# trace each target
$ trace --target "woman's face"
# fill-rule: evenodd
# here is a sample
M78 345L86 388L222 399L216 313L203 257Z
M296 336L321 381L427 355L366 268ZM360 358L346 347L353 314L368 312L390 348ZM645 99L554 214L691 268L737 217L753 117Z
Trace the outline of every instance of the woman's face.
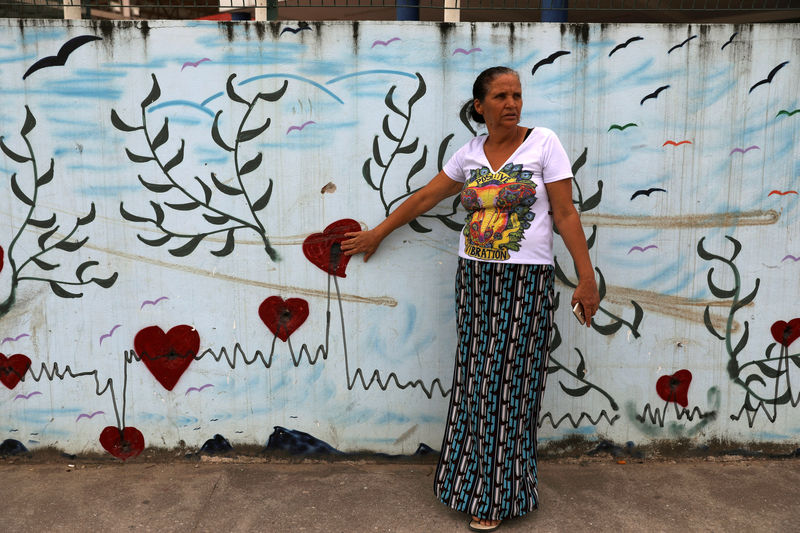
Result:
M522 93L520 81L516 75L508 73L499 75L491 82L485 98L481 101L476 99L474 103L476 111L482 115L486 123L488 129L499 127L513 127L519 123L522 106Z

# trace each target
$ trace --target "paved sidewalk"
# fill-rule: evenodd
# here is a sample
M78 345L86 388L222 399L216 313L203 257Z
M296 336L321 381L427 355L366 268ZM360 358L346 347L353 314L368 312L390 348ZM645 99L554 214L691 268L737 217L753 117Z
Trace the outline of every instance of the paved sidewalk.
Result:
M84 462L69 459L43 464L21 460L0 462L0 523L5 532L81 531L233 532L466 532L466 517L439 504L432 495L433 463L379 463L363 461L316 462L223 462L214 458L197 462L152 463ZM672 532L695 531L735 532L786 532L800 530L800 460L690 459L674 462L644 461L618 465L612 457L587 460L553 460L540 462L541 509L525 518L506 521L500 531L583 532Z

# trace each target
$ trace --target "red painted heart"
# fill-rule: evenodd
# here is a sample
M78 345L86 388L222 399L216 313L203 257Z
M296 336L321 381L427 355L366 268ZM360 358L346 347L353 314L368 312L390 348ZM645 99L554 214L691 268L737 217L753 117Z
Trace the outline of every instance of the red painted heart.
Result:
M195 329L188 325L179 325L171 329L165 334L159 326L150 326L139 331L134 340L134 347L137 354L152 374L167 390L171 391L193 360L199 349L200 340L199 335Z
M145 446L144 438L141 432L137 429L133 427L126 427L121 431L117 426L108 426L102 430L99 440L103 448L112 455L124 461L137 456L142 452Z
M796 339L800 338L800 318L795 318L788 322L780 321L775 322L771 327L771 332L774 339L779 343L787 347L793 343Z
M1 273L4 265L4 251L2 247L0 245L0 271Z
M309 313L308 303L305 300L297 298L291 298L285 301L280 296L271 296L263 301L259 308L258 312L261 319L271 332L284 342L288 340L289 336L303 324L307 318Z
M678 371L672 375L663 376L658 379L656 385L656 390L659 396L664 400L668 402L675 402L684 408L688 406L688 390L693 376L689 370L684 369Z
M303 252L309 261L327 273L340 277L346 277L345 271L350 258L341 251L341 243L345 238L345 233L361 231L361 226L357 221L350 219L341 219L327 226L323 232L310 235L303 242Z
M14 389L31 366L31 360L26 356L21 354L17 354L7 357L0 352L0 380L8 389Z

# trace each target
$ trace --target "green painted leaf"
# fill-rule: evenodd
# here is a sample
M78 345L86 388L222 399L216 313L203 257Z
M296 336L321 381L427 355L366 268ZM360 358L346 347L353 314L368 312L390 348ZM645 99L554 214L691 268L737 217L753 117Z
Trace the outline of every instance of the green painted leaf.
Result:
M415 152L417 149L419 138L417 138L411 143L407 145L402 147L398 147L396 151L398 153L409 154Z
M230 196L234 196L243 194L243 191L239 189L225 184L218 180L215 174L211 172L211 177L214 184L218 190L225 194Z
M0 136L0 148L6 156L18 163L24 163L30 161L30 158L22 156L23 155L18 154L9 148L4 142L2 136Z
M730 258L729 261L733 262L738 255L741 250L742 246L740 242L736 239L730 236L727 235L724 237L734 244L734 252Z
M143 237L139 234L137 234L137 237L140 241L149 246L156 247L161 246L165 244L172 238L172 234L166 234L160 237L153 239L148 239Z
M259 93L258 98L268 101L273 102L279 100L283 96L286 91L288 87L288 80L284 80L283 84L281 88L273 92L269 93Z
M463 229L463 224L452 220L449 218L441 215L436 217L446 226L450 229L459 232Z
M728 290L723 289L716 286L713 282L712 277L714 270L713 266L708 272L707 279L709 289L716 298L722 299L731 298L735 296L736 292L736 288Z
M143 156L136 154L132 152L126 148L125 150L126 154L131 161L137 163L143 163L155 160L150 156Z
M451 133L443 139L439 146L437 162L437 168L440 173L443 170L444 158L449 143L455 135Z
M576 288L577 285L571 282L567 277L563 271L559 263L554 256L554 272L557 279L566 285L572 288Z
M181 145L176 154L173 158L164 165L164 172L168 173L170 170L182 162L184 157L184 153L185 141L181 138Z
M221 110L216 113L212 126L211 134L212 132L212 138L216 144L226 151L231 152L235 149L227 145L221 137L219 132L218 125L218 121L221 114L223 110Z
M76 277L79 281L83 282L83 275L86 270L91 267L99 265L99 262L90 260L85 262L78 266L75 273Z
M202 188L204 193L205 204L209 206L212 196L212 191L210 187L199 178L200 177L195 176L195 178Z
M52 264L44 261L36 257L31 257L31 260L41 269L47 271L53 270L60 266L59 264Z
M170 249L169 253L177 257L183 257L188 255L193 252L206 235L205 234L201 234L195 236L191 238L184 244L178 248Z
M236 74L231 74L228 79L226 85L226 91L229 98L234 101L245 105L249 106L249 102L244 99L237 94L234 89L232 84L233 80L236 76Z
M592 233L586 241L587 243L587 248L590 249L592 248L595 242L597 226L593 224L592 227Z
M582 387L574 388L570 388L566 387L563 383L559 381L559 384L562 390L567 394L574 397L578 397L582 396L586 394L591 390L591 386L587 385Z
M419 223L417 219L415 219L409 222L409 226L415 231L416 231L420 233L426 233L432 231L432 230L423 226Z
M731 309L731 313L734 313L741 308L747 305L754 300L759 288L760 283L760 279L758 277L755 282L755 287L753 291L743 298L734 304Z
M219 257L223 257L228 255L234 250L235 242L234 234L235 230L232 229L228 231L225 245L220 250L212 251L211 250L211 254Z
M51 182L54 176L54 161L51 157L49 169L37 179L36 182L37 187L41 187Z
M600 203L602 196L603 184L603 180L598 180L598 188L597 192L590 197L584 201L580 207L580 211L583 212L589 211L595 208Z
M32 218L28 219L27 223L35 227L46 229L52 227L56 222L56 216L54 213L51 217L45 220L38 220Z
M151 222L151 219L150 219L133 214L124 209L123 203L121 201L120 206L120 213L122 217L126 220L133 222Z
M107 289L114 285L118 277L118 273L116 272L107 278L93 278L92 281L99 286Z
M573 176L577 176L577 172L585 165L587 159L588 147L585 147L583 152L581 154L575 161L572 166L571 169Z
M181 211L189 211L198 208L201 204L197 201L192 201L188 202L179 204L167 202L164 204L169 208Z
M599 281L598 282L598 289L599 297L601 301L605 298L606 292L606 285L605 281L604 276L598 267L595 267L595 270L598 274Z
M72 252L76 251L82 247L89 239L88 235L84 239L72 242L67 241L63 240L56 243L55 248L57 248L68 252Z
M161 226L164 220L165 216L163 209L157 202L151 201L150 203L155 213L156 218L155 221L156 225Z
M623 321L618 319L618 320L607 325L602 325L598 324L595 320L592 320L592 327L599 333L603 335L612 335L619 331L623 325Z
M273 187L273 181L271 178L269 181L269 185L265 193L255 202L253 204L252 208L254 212L260 211L265 208L269 201L272 193Z
M224 214L218 216L214 215L206 214L204 212L203 217L210 223L216 225L221 225L225 224L230 221L230 217Z
M50 281L49 284L51 289L55 295L64 298L78 298L84 295L81 293L76 293L70 292L61 287L58 283L54 281Z
M149 182L143 179L141 175L138 176L139 181L149 190L156 193L163 193L170 190L175 186L171 183L163 184Z
M746 321L744 321L744 330L742 336L739 341L736 345L731 352L730 356L735 359L742 350L743 350L747 343L749 338L749 323Z
M111 122L114 127L119 130L127 132L131 132L143 129L143 126L134 127L127 124L122 120L113 108L111 111Z
M575 350L579 356L579 363L576 369L576 374L582 379L584 378L587 372L586 371L585 360L581 352L577 347Z
M165 117L163 126L159 132L153 140L151 144L151 148L154 152L167 141L169 137L168 119L169 118Z
M634 308L634 312L635 312L631 330L635 338L638 338L640 335L638 331L640 325L643 318L644 314L642 307L635 301L631 300L631 303Z
M555 351L562 343L562 338L558 326L554 322L553 327L553 331L552 338L550 344L550 349L551 353ZM560 365L556 359L551 356L551 362L554 362Z
M459 117L463 125L470 131L473 136L477 136L477 131L472 127L468 110L471 100L462 106L459 113Z
M372 181L370 165L372 159L368 158L364 163L362 167L362 175L365 180L370 187L374 190L380 190L379 187L375 186L374 182Z
M745 383L748 387L753 381L755 381L759 382L762 386L766 387L766 383L762 377L757 374L751 374L745 379Z
M28 133L36 126L36 122L35 118L27 105L25 105L26 117L22 128L20 132L23 137L27 136Z
M772 368L767 362L761 361L757 361L755 362L762 374L768 378L773 379L777 378L786 373L788 369L782 369L780 370Z
M725 262L728 260L718 255L713 254L705 250L703 244L705 237L702 237L698 242L697 248L697 252L699 256L703 259L708 261L716 259Z
M262 154L260 151L255 157L244 164L241 168L239 174L241 175L245 175L257 169L260 165L262 161Z
M157 100L161 94L160 88L156 78L155 74L151 74L153 82L150 93L148 95L141 103L141 106L143 109L147 107Z
M96 214L95 205L93 201L90 207L90 211L87 215L83 217L78 219L76 223L77 226L81 226L86 225L90 223L95 219Z
M379 138L376 134L373 141L373 158L376 164L381 167L386 169L386 165L383 162L380 153Z
M385 136L391 140L395 142L399 142L400 138L396 137L391 131L389 127L389 116L388 114L384 116L382 126L382 130Z
M418 87L416 91L409 100L408 103L409 107L412 107L426 92L426 84L422 76L419 72L415 72L418 79Z
M408 121L408 115L401 111L397 107L394 103L393 98L393 94L397 87L393 85L387 93L385 100L385 105L391 110L395 113L403 117Z
M714 327L711 320L710 315L710 307L707 305L705 309L703 317L704 323L707 329L712 335L721 340L725 340L725 337L719 334Z
M34 206L33 200L26 195L24 193L18 185L16 177L16 172L11 177L11 187L13 192L18 199L30 207Z
M40 235L38 239L38 244L41 250L45 250L45 245L47 240L58 230L58 225L56 227Z
M253 139L257 137L262 133L270 126L271 121L268 117L266 121L262 126L258 128L243 131L238 135L237 141L241 143L246 142Z

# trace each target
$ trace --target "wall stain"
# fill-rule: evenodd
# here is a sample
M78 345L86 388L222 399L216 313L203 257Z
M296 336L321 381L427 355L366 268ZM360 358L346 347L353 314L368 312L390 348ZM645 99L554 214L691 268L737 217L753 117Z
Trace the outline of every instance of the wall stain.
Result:
M781 214L774 209L739 212L654 217L648 216L638 216L584 213L580 216L582 224L588 226L595 224L599 226L633 227L648 228L692 228L771 225L777 223Z

